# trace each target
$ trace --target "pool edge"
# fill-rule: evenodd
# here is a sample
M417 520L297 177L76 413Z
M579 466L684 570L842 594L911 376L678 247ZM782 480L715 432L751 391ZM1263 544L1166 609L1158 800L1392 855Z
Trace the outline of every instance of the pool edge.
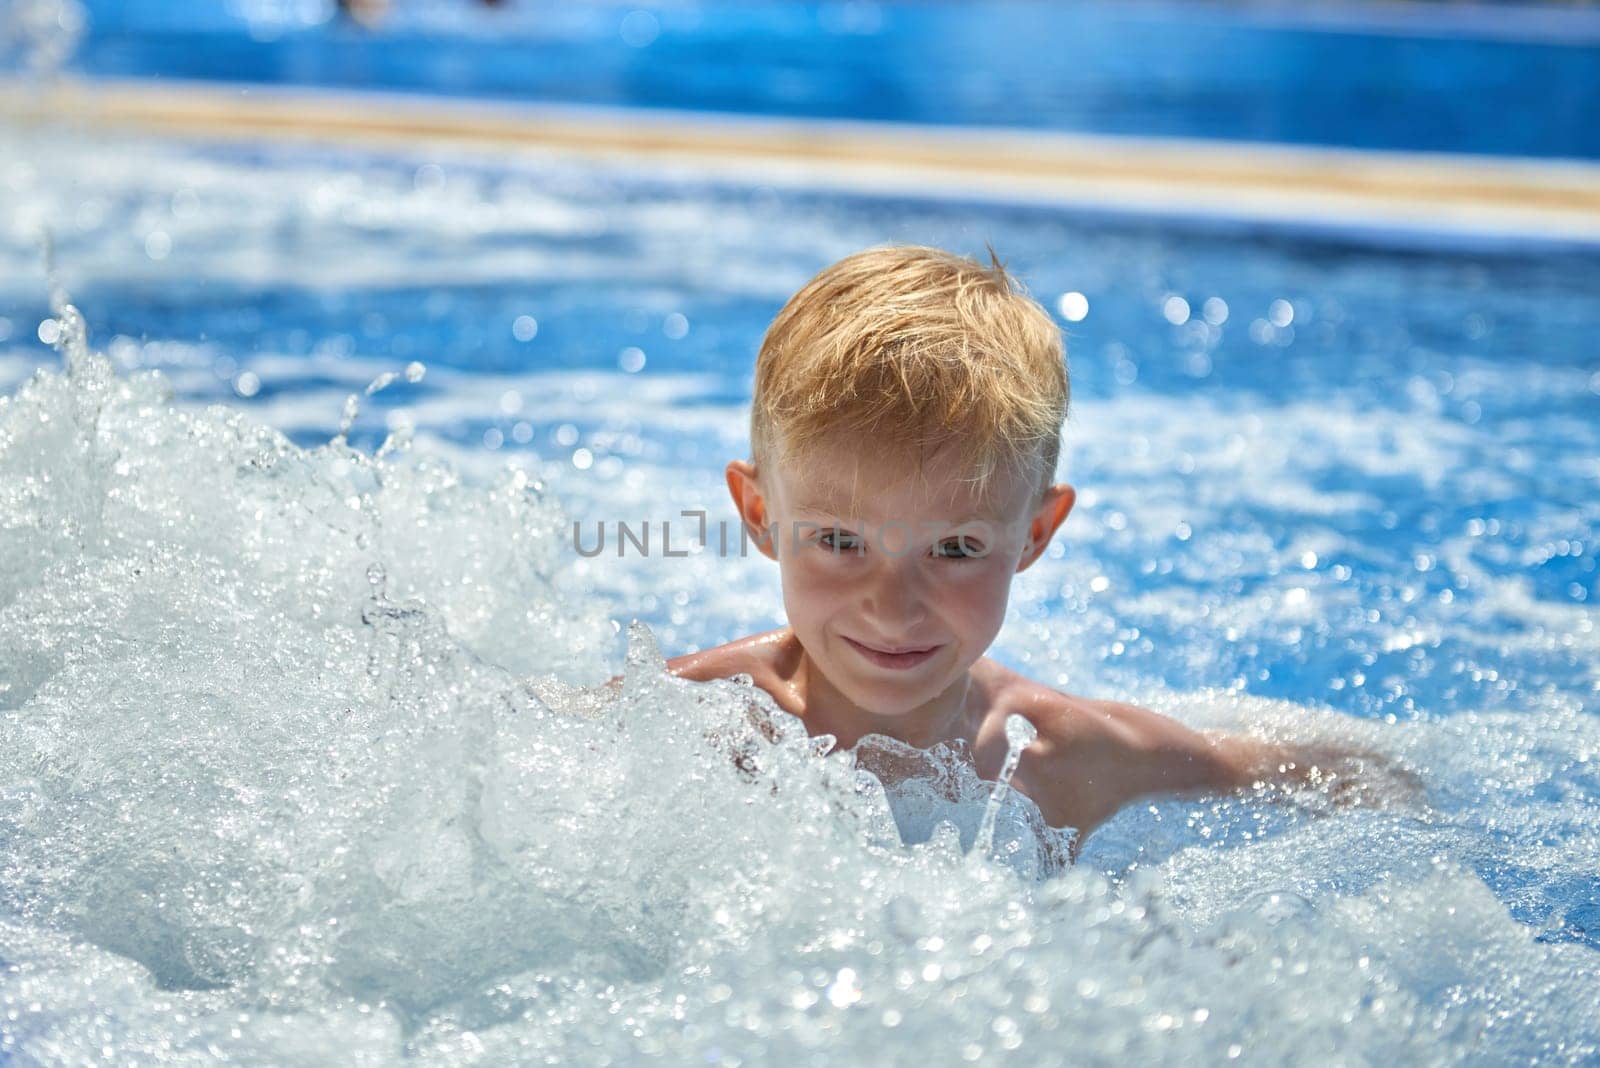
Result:
M967 127L935 127L879 122L803 119L434 97L413 94L149 80L73 79L42 89L0 81L0 118L28 125L54 124L213 140L267 140L415 148L442 144L522 153L681 163L720 174L878 192L1017 200L1162 215L1186 215L1280 224L1433 231L1453 235L1600 244L1600 164L1576 160L1533 160Z

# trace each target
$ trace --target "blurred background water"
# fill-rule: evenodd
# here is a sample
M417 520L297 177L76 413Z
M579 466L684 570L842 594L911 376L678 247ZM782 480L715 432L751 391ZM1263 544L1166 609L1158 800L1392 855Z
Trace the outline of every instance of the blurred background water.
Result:
M1445 3L1268 4L1199 2L880 2L864 0L656 3L614 2L395 2L368 23L331 17L331 5L315 0L237 0L198 11L153 0L91 0L88 27L73 67L86 73L412 91L480 97L721 112L1091 131L1148 137L1172 136L1547 157L1600 155L1600 13L1591 8Z
M30 1064L150 1059L536 1061L927 1059L1099 1062L1153 1056L1259 1061L1586 1062L1600 1051L1597 594L1600 511L1600 246L1585 238L1253 215L1130 210L833 183L719 166L497 147L208 141L81 128L65 115L0 124L0 390L0 1053ZM1041 882L1035 811L1013 800L995 865L970 848L987 789L934 762L960 789L885 796L794 733L775 742L742 726L743 689L673 685L651 660L782 624L776 572L763 558L577 556L570 524L675 519L688 509L731 524L719 470L745 450L751 366L764 326L792 290L833 259L884 240L998 251L1065 330L1075 391L1060 471L1081 501L1046 558L1020 578L995 657L1053 686L1146 703L1195 724L1354 740L1405 760L1423 776L1427 804L1333 812L1315 798L1161 801L1131 809L1089 839L1076 869ZM398 4L368 27L314 4L12 6L14 62L81 35L73 77L217 78L615 106L1592 158L1596 47L1583 9L1430 5L626 5L439 4ZM74 320L50 301L38 243L43 231L95 351L62 370ZM565 690L619 672L627 693L598 708ZM350 393L363 397L345 440L334 441ZM424 364L368 398L368 383Z

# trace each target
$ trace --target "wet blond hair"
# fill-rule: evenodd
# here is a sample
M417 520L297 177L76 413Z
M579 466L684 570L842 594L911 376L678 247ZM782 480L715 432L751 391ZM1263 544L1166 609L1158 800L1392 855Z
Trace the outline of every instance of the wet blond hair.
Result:
M769 326L757 358L751 420L752 453L758 473L769 464L816 455L818 447L841 442L869 445L875 457L891 453L913 459L920 473L925 455L955 445L959 464L981 494L997 471L1006 470L1034 477L1041 495L1054 475L1070 392L1062 335L1050 316L1002 266L990 248L991 266L932 247L897 245L869 248L826 267L792 297Z

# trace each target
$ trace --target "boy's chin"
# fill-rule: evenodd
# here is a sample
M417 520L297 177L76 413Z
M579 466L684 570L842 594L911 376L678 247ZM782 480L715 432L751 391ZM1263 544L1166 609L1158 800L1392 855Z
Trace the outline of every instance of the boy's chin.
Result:
M881 718L910 718L938 698L943 691L941 687L924 684L912 688L905 685L896 685L891 681L871 681L853 680L853 685L841 688L854 704Z

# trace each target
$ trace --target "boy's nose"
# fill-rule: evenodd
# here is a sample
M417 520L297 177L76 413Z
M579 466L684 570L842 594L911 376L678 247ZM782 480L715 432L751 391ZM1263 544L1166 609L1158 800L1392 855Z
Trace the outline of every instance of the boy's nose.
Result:
M878 638L893 640L906 636L906 631L921 622L925 614L921 586L913 561L892 560L881 564L862 585L863 608L870 620L883 626Z

